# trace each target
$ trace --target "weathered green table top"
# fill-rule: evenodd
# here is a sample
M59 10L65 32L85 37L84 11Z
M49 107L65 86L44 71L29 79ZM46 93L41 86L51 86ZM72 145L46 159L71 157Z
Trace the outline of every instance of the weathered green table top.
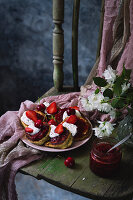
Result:
M42 152L44 155L43 159L32 163L25 167L20 170L23 173L33 176L38 179L43 179L53 184L62 188L92 199L104 200L105 199L118 199L123 200L121 199L129 200L133 195L133 149L125 147L122 149L123 155L120 170L118 174L111 178L102 178L97 176L90 170L89 165L89 157L91 145L93 138L81 147L74 150L62 153L58 153ZM69 155L75 159L76 164L74 168L68 168L64 165L64 161Z

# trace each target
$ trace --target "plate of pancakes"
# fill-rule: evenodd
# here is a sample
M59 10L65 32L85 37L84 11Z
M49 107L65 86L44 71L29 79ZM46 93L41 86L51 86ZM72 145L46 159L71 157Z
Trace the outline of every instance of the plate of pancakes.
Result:
M62 109L57 106L56 102L49 103L45 102L43 104L39 104L35 110L28 110L24 112L20 119L22 125L24 129L24 134L22 138L22 141L27 145L34 148L42 151L53 152L58 152L69 151L77 148L89 141L92 135L92 125L90 121L86 118L82 114L77 106Z

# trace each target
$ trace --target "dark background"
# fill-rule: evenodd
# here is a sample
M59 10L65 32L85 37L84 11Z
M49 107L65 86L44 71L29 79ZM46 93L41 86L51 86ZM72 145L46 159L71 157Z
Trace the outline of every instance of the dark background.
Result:
M8 110L18 110L21 102L27 99L34 101L43 94L51 87L53 86L52 75L53 71L52 56L52 34L54 26L52 20L52 0L0 0L0 109L0 115L4 113ZM79 81L81 86L84 83L95 61L97 45L97 41L99 28L100 8L101 0L81 0L79 26ZM15 178L18 196L18 200L43 200L41 199L50 200L88 200L86 198L58 188L42 180L39 181L32 177L23 175L18 173ZM65 22L63 26L65 38L64 70L65 76L65 84L72 84L71 50L71 34L72 4L73 0L65 0Z
M0 115L4 113L8 110L15 110L19 109L20 103L27 99L34 101L43 94L50 88L53 86L52 73L53 73L52 54L52 33L54 26L52 20L52 0L0 0L0 103L1 107L0 111ZM79 26L79 82L81 86L84 83L89 73L89 72L95 61L99 24L100 8L101 0L81 0ZM72 5L73 0L65 0L65 23L63 24L65 39L64 67L65 79L64 84L72 85L71 47Z

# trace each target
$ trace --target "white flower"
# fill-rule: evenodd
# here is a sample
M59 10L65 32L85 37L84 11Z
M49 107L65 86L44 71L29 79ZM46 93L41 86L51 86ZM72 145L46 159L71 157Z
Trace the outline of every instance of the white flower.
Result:
M122 86L122 93L123 93L130 87L130 83L126 84L125 82Z
M94 92L88 97L88 101L90 105L91 105L93 109L98 109L100 112L102 108L101 101L104 100L104 95L103 97L102 93L95 94L95 92Z
M111 120L115 119L116 115L116 112L113 108L109 113Z
M114 108L108 103L102 103L102 106L101 111L108 113Z
M86 111L92 111L93 109L92 105L90 104L89 103L87 98L81 98L81 100L80 100L83 107Z
M114 127L112 127L116 124L112 124L109 122L104 122L98 121L98 123L100 123L99 127L93 128L93 129L95 132L95 136L100 137L110 136L111 135L113 130L114 130Z
M114 82L116 78L116 70L113 70L110 65L109 67L108 65L107 70L104 71L103 75L109 84L115 83Z

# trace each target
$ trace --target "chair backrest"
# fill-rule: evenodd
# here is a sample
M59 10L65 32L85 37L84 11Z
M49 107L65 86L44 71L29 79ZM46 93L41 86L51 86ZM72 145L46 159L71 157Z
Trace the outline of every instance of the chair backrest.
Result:
M62 91L63 87L63 82L64 76L63 72L64 52L64 32L62 28L62 24L64 21L64 0L53 0L53 21L55 25L55 27L53 31L53 58L54 70L53 74L54 86L58 91ZM77 91L79 90L78 79L78 30L79 14L80 4L80 0L73 0L73 9L72 28L72 60L73 80L73 91ZM98 57L100 53L101 41L102 35L102 31L104 11L104 0L102 0L100 27L97 52L97 57ZM91 80L92 73L93 75L95 71L95 67L94 67L91 72L89 77L90 77Z

